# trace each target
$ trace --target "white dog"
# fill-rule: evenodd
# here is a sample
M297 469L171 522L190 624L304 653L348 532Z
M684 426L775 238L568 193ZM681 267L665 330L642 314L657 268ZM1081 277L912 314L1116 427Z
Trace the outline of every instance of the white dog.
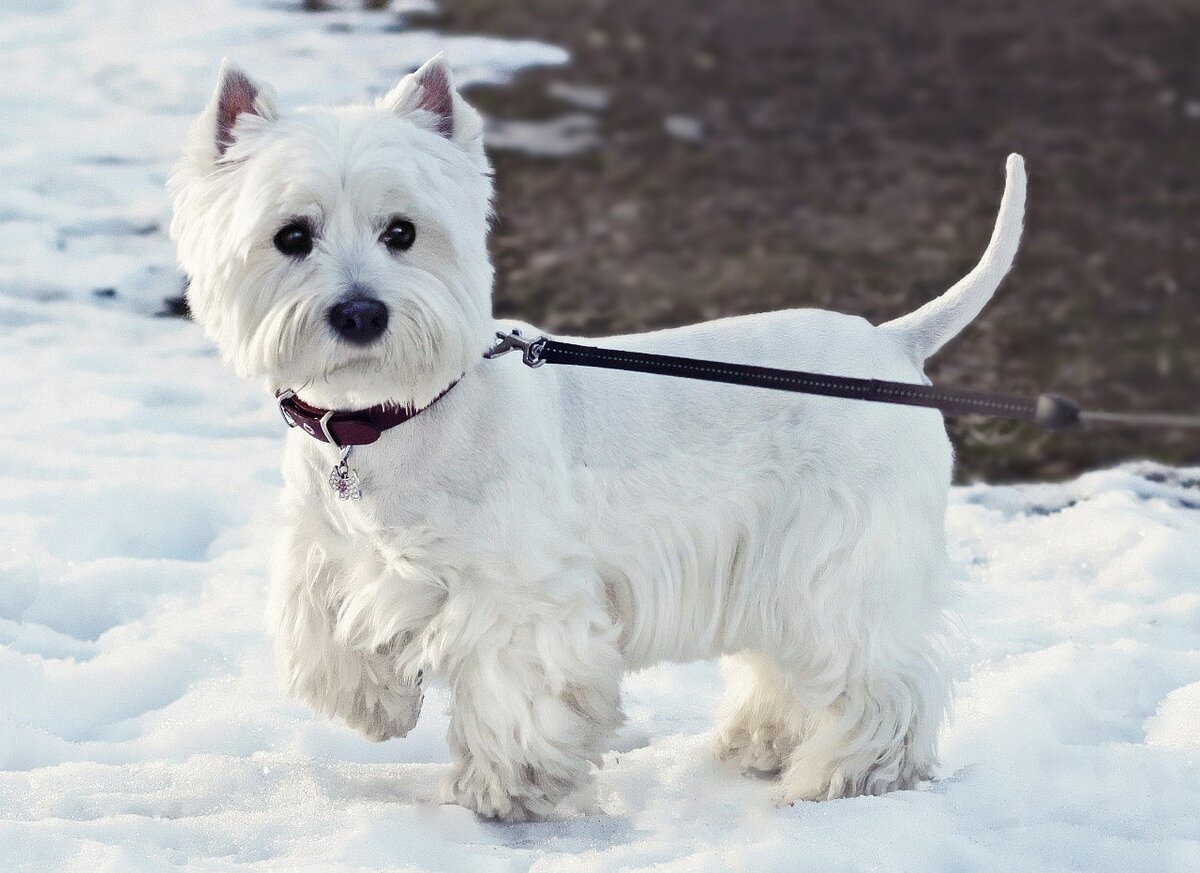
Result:
M193 313L239 372L323 410L408 409L421 413L355 450L332 478L361 491L361 500L341 500L328 481L340 452L297 428L288 434L284 534L273 570L272 615L290 691L376 740L405 734L415 719L416 682L422 669L445 680L454 695L448 740L455 759L447 796L482 815L514 821L544 815L587 780L621 721L621 673L654 664L726 656L728 688L716 736L716 754L749 769L780 772L780 802L883 793L932 777L938 732L951 699L951 604L943 521L953 456L939 412L568 366L526 369L516 357L482 360L497 327L490 314L492 272L486 247L492 186L479 115L454 91L446 65L435 58L373 105L281 113L269 88L226 63L212 104L195 125L171 183L176 237ZM1013 155L998 224L980 265L942 297L901 319L876 327L857 317L808 309L758 315L597 342L614 347L920 383L924 360L977 316L1016 255L1024 205L1024 166Z

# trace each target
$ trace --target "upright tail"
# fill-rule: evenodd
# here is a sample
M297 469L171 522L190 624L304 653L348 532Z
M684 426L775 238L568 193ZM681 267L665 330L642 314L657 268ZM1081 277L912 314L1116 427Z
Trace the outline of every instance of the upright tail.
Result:
M1026 181L1023 158L1013 153L1007 160L1005 189L992 235L986 250L975 268L941 296L908 314L884 324L882 328L896 334L908 349L913 360L919 364L935 353L974 319L990 299L1011 266L1017 251L1022 230L1026 190Z

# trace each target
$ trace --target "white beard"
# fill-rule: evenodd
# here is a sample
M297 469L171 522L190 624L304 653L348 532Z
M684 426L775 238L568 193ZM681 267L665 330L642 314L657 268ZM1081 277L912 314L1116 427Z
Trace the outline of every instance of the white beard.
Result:
M339 501L326 482L337 450L293 429L285 450L285 532L273 566L272 621L289 689L322 712L342 718L373 740L404 734L415 717L413 683L421 668L449 684L453 697L449 742L455 761L447 796L482 815L511 820L542 816L588 779L621 721L621 673L655 663L726 656L728 690L716 736L716 753L749 769L780 772L779 802L874 794L912 786L935 770L937 733L950 705L954 625L943 526L953 454L938 412L568 366L526 369L515 355L489 362L478 357L499 324L447 318L449 359L435 362L417 388L367 361L300 395L316 405L346 407L389 399L428 401L465 368L459 384L427 411L351 454L365 494L361 501ZM993 240L979 267L941 298L903 319L877 328L856 317L809 309L728 319L674 330L589 342L621 348L907 382L923 382L922 361L977 314L1011 264L1020 230L1025 181L1019 159L1009 159L1009 188ZM212 198L190 197L187 173L176 185L184 262L199 276L202 320L235 361L251 329L219 314L247 269L269 282L272 252L248 251L243 267L207 269L204 257L226 262L196 242ZM404 287L407 294L489 294L486 249L471 242L426 267L437 280ZM485 238L487 191L466 232ZM316 348L287 361L294 370L329 359ZM262 365L275 388L293 372L267 358ZM332 342L317 330L309 342Z

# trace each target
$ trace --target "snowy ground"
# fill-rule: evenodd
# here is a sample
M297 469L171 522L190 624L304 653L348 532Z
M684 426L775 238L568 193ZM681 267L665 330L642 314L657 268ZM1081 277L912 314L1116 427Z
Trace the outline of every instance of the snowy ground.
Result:
M0 12L0 391L8 423L0 437L0 784L0 856L4 869L41 871L276 870L600 871L605 870L1200 870L1200 473L1141 465L1090 475L1069 485L957 489L948 520L970 638L956 720L946 734L943 779L917 792L774 810L766 783L730 772L706 754L718 680L713 664L655 668L626 683L628 720L590 796L579 798L556 822L500 827L434 801L446 767L444 692L432 688L423 721L408 739L375 746L281 698L261 618L282 425L264 392L234 380L192 323L147 317L179 284L166 234L163 179L188 119L206 100L220 54L229 54L277 84L286 100L331 100L378 92L410 66L443 47L466 78L498 80L524 64L562 62L561 51L542 45L385 31L386 18L361 14L306 16L248 1L24 0Z

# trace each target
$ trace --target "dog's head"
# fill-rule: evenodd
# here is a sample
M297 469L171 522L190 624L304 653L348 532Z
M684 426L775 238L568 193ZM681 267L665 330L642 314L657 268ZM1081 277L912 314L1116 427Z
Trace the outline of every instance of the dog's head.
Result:
M492 187L479 116L455 91L446 64L437 57L404 79L375 105L279 112L272 90L226 62L211 104L196 122L169 185L174 208L171 231L190 282L187 298L192 312L243 376L268 378L272 388L293 388L313 404L346 408L386 402L424 406L467 368L488 344L492 271L486 246Z

